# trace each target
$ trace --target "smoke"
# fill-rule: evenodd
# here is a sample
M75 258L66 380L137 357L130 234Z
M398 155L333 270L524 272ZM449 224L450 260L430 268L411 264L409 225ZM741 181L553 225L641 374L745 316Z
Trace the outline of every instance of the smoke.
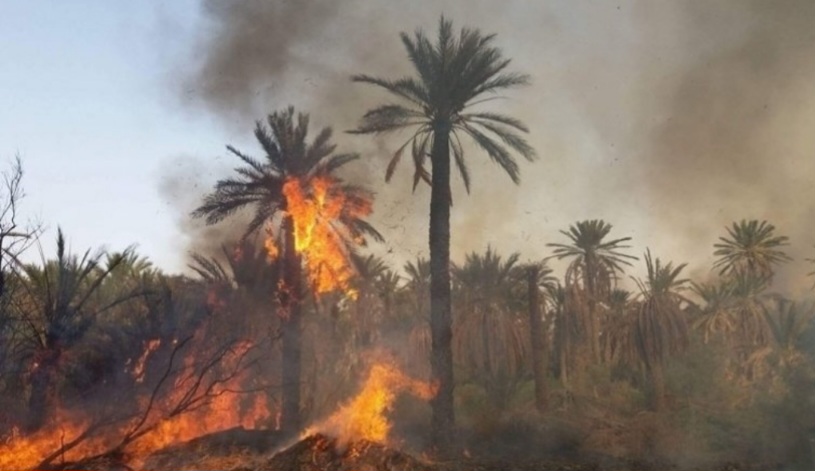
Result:
M788 279L799 280L806 269L799 258L812 255L808 224L815 214L813 187L807 177L814 171L813 102L815 4L806 0L655 3L642 0L591 2L458 1L386 3L367 0L235 1L226 3L203 0L202 7L207 23L192 54L194 66L185 78L184 91L193 90L194 102L224 119L224 124L251 131L252 121L290 103L312 114L314 124L349 130L371 105L389 100L386 95L348 80L355 72L393 78L411 72L397 33L421 27L432 34L442 12L458 26L472 26L497 35L497 43L513 61L511 69L532 75L533 85L489 106L525 120L532 130L530 138L542 159L522 168L524 183L516 188L483 154L471 149L469 156L474 175L473 195L466 196L459 184L454 184L453 257L492 245L505 252L521 251L527 259L548 256L544 244L562 239L557 231L581 219L602 218L614 224L616 236L633 236L637 253L651 246L658 257L691 264L694 274L707 274L715 240L733 220L766 217L791 239L798 262ZM373 221L389 240L381 251L398 264L427 251L427 189L409 192L410 169L402 168L390 186L383 185L384 167L398 140L336 134L341 151L359 151L364 161L347 176L374 189L378 195Z
M689 47L697 51L675 79L676 83L663 98L654 102L652 115L661 117L640 154L640 175L646 186L649 207L655 211L657 224L676 230L683 254L691 252L710 239L709 231L724 232L722 226L735 219L749 218L767 219L776 225L780 233L790 235L793 255L808 256L813 242L808 223L815 214L815 188L808 177L815 169L815 139L810 131L815 115L812 96L815 73L815 33L811 26L815 17L815 3L803 1L763 2L733 2L729 10L712 8L706 3L688 3L681 19L689 30ZM719 46L706 52L701 45L704 40ZM727 25L742 25L735 39Z
M238 240L244 235L249 218L246 214L238 214L234 223L225 224L207 225L203 220L193 219L190 215L200 204L205 194L209 193L216 177L225 174L232 169L219 160L217 164L206 162L193 156L182 155L168 159L161 173L162 178L159 184L159 192L165 200L172 202L178 227L183 236L181 240L176 241L178 251L185 255L180 259L188 260L191 254L201 254L222 260L224 244L229 244Z

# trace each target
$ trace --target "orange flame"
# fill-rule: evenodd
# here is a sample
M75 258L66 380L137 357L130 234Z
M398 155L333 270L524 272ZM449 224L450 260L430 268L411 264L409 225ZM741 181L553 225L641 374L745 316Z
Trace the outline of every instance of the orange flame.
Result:
M129 466L139 468L143 459L153 452L171 445L188 441L200 436L240 426L247 428L257 428L271 417L264 394L244 395L232 393L228 390L238 390L245 377L242 373L224 384L222 389L213 391L213 398L194 410L163 420L169 410L189 389L183 382L191 377L187 375L178 378L173 385L172 394L157 405L148 418L157 425L151 431L128 445L124 451L130 458ZM0 441L0 470L30 469L41 463L47 456L78 437L90 427L93 420L87 413L59 409L43 428L31 434L23 435L16 430L4 441ZM117 444L132 422L120 425L118 431L107 431L99 436L90 437L58 458L67 462L74 461L108 451ZM145 360L159 345L157 340L146 342L145 350L134 368L134 378L142 378ZM252 346L248 341L237 346L235 353L226 359L226 368ZM192 350L183 358L184 368L192 367L198 352ZM142 395L138 400L144 410L149 398ZM251 401L249 407L242 406Z
M142 383L144 379L146 361L149 355L157 349L160 345L160 339L154 339L146 342L145 350L137 361L132 371L132 374L137 383Z
M438 390L431 384L408 377L394 365L389 363L376 363L371 367L361 392L324 421L311 427L304 431L303 437L319 432L336 437L341 444L359 440L366 440L379 443L387 443L392 425L386 415L391 410L398 393L407 392L424 400L431 400Z
M153 452L174 444L188 441L200 436L250 424L254 426L261 421L266 420L270 415L263 396L256 393L251 409L245 413L240 405L244 396L230 392L230 389L240 389L239 385L243 379L243 375L239 375L221 388L212 390L212 397L204 406L183 414L160 421L154 430L134 442L127 448L128 452L137 457L144 457ZM174 393L165 401L166 405L156 411L158 416L167 416L166 406L176 404L188 392L190 376L181 374L176 380L173 389ZM232 364L252 347L249 342L243 342L236 347L234 353L225 359L224 367L228 370L236 366ZM195 361L196 352L191 352L184 358L185 368L192 368Z
M286 199L287 214L293 219L296 251L304 256L309 280L316 293L321 294L337 290L341 290L351 297L356 297L356 293L350 286L350 280L355 272L349 263L345 242L349 240L362 244L363 240L354 239L342 225L334 223L345 217L359 218L369 215L372 211L372 204L370 200L358 198L348 198L336 180L326 176L319 176L304 182L296 178L290 178L284 183L282 191ZM270 258L278 257L279 250L270 236L265 242L265 247Z
M17 429L12 430L12 434L4 442L0 442L0 470L13 470L30 469L38 465L50 454L56 451L63 444L68 443L78 437L90 424L90 420L63 410L58 410L48 424L40 430L24 437ZM103 452L108 444L100 439L84 441L78 446L66 452L62 458L67 461L75 460L87 456L92 456Z

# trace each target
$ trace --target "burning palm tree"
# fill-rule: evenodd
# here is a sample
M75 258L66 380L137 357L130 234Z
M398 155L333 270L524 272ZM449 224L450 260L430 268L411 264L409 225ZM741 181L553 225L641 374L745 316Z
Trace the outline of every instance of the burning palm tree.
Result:
M432 401L432 440L443 452L451 449L454 426L453 395L453 377L450 260L451 153L466 188L470 189L470 178L461 137L465 134L495 162L502 167L514 182L518 184L520 171L512 152L532 161L536 153L518 132L529 132L524 124L509 116L471 109L486 100L485 95L527 84L528 76L505 72L510 63L492 43L495 35L485 35L475 29L464 29L456 36L451 22L442 17L439 23L438 37L434 43L420 30L412 36L402 32L401 38L417 76L391 80L362 75L353 76L354 81L371 84L387 90L403 103L382 105L367 112L354 132L368 134L390 133L407 128L415 129L410 138L396 150L386 172L386 180L390 179L406 148L411 147L414 167L413 188L422 180L431 185L430 221L432 376L440 385L439 393ZM429 156L432 173L425 166Z
M214 192L205 197L203 204L192 213L194 217L205 218L208 224L218 223L244 208L252 208L254 214L246 230L247 236L265 228L267 234L266 247L270 257L280 257L282 273L278 296L280 306L283 372L282 377L282 409L281 426L284 431L294 433L300 429L301 326L303 286L302 272L304 267L312 289L319 293L337 289L349 290L349 279L353 272L348 257L351 247L364 244L366 235L381 241L379 233L363 219L372 212L372 194L359 187L345 183L335 175L337 170L358 158L358 154L334 154L335 147L330 141L332 134L331 128L324 128L311 143L307 142L309 116L304 114L295 115L293 107L268 115L267 126L258 121L254 133L265 154L262 162L230 146L226 148L242 161L243 166L235 169L237 176L218 181Z

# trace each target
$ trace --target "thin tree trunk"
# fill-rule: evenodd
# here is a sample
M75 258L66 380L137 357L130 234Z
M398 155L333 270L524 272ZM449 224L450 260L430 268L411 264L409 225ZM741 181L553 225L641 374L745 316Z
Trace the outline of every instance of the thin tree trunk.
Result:
M528 295L533 371L535 386L535 404L538 412L543 413L547 408L547 372L546 341L541 314L538 283L540 274L538 267L532 267L527 270Z
M450 180L450 162L449 139L450 129L449 125L436 125L431 158L432 164L429 240L431 276L430 290L431 358L431 373L433 381L438 385L438 391L432 402L431 440L441 454L445 455L452 452L455 421L453 397L454 390L453 361L451 345L452 337L451 292L449 264L450 260L450 209L451 203Z
M285 235L285 258L282 265L284 272L282 277L284 285L281 291L281 304L282 312L281 323L282 357L282 394L281 429L286 434L296 434L301 428L300 404L301 363L301 317L302 269L300 255L296 252L295 245L294 225L290 216L286 216L283 223L283 228Z

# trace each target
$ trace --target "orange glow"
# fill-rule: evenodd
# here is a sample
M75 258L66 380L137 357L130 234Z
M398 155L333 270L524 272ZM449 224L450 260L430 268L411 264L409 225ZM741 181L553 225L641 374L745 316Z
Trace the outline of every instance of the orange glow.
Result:
M59 410L44 428L34 433L23 437L16 429L4 443L0 443L0 470L17 470L34 468L39 464L50 454L56 451L62 443L69 443L80 435L89 425L90 421L86 418L76 416L67 411ZM91 456L103 452L108 444L101 440L86 440L80 445L66 452L63 458L67 461L75 460L87 456Z
M160 345L160 339L154 339L147 342L146 345L145 350L141 356L137 361L133 369L132 374L137 383L142 383L144 379L145 367L146 361L149 355L157 349Z
M211 391L211 398L198 407L181 414L166 418L187 392L196 378L194 374L180 374L170 389L170 395L154 405L145 423L151 430L125 447L124 452L129 458L128 465L138 469L149 454L165 447L191 440L200 436L242 426L246 428L258 428L272 416L264 393L236 394L228 391L240 390L246 374L240 374ZM23 435L15 430L5 442L0 442L0 470L32 469L42 462L46 457L85 432L92 424L92 417L86 413L74 411L58 410L45 426L35 433ZM55 462L78 460L103 453L117 445L140 417L123 422L114 429L99 429L99 434L94 434L58 458ZM159 347L159 340L153 340L146 343L144 352L134 367L133 373L138 383L143 376L143 369L147 357ZM245 341L221 361L225 370L238 366L236 362L252 345ZM191 372L199 352L192 348L183 359L183 369ZM149 393L138 398L140 412L144 412L149 401Z
M316 433L323 433L337 438L339 443L348 443L359 440L366 440L378 443L388 443L390 430L392 426L386 414L392 409L392 405L399 393L407 392L424 400L430 400L436 393L436 388L428 383L408 377L394 365L389 363L376 363L371 367L366 380L359 394L353 398L327 419L307 429L302 435L307 436Z
M355 299L356 293L350 286L350 280L355 272L349 262L345 241L350 241L360 244L365 241L353 238L343 226L337 222L345 218L361 218L370 214L372 210L372 204L370 200L359 198L348 198L337 181L327 176L319 176L304 182L296 178L289 178L284 184L282 191L286 200L287 214L294 220L295 250L304 257L310 284L316 293L320 294L340 290ZM278 256L279 250L272 237L268 237L264 243L270 259Z
M191 386L189 382L196 379L183 373L176 380L172 389L173 393L157 409L154 414L158 423L154 430L135 441L126 448L127 452L137 457L145 457L153 452L174 444L186 442L200 436L213 433L248 424L254 425L268 418L270 414L265 403L265 398L258 394L253 397L253 404L249 411L243 412L241 405L245 395L231 393L230 390L239 390L244 375L239 375L231 381L211 391L211 398L202 407L162 420L160 418L169 416L173 407L180 402ZM237 367L236 361L252 346L248 341L236 346L234 353L224 358L222 362L225 371ZM196 357L195 352L189 352L184 359L185 368L192 370Z

